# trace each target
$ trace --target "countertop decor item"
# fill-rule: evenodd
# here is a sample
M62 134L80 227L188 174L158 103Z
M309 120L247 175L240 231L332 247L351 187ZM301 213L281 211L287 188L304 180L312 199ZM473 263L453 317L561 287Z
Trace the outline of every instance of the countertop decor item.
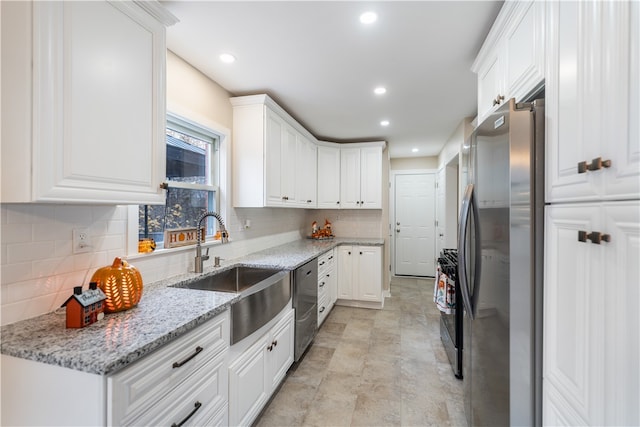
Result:
M141 275L137 269L118 257L116 257L112 265L98 269L92 276L91 282L95 282L106 295L105 312L111 313L129 309L137 305L141 297L143 289L143 283Z
M332 226L331 222L327 219L325 219L325 224L322 228L318 229L317 222L314 221L312 225L312 231L311 238L319 240L330 239L334 237L332 230Z
M82 286L78 286L74 287L74 294L66 300L62 307L66 307L66 328L81 328L96 322L104 317L105 303L106 297L102 290L97 288L97 284L91 281L90 288L85 292L82 291Z

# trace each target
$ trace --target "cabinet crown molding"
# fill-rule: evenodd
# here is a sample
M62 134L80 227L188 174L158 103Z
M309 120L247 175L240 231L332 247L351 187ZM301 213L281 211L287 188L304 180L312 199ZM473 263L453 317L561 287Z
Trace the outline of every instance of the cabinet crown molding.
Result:
M177 17L170 12L156 0L133 0L133 3L137 5L148 13L161 23L166 27L174 25L180 21Z

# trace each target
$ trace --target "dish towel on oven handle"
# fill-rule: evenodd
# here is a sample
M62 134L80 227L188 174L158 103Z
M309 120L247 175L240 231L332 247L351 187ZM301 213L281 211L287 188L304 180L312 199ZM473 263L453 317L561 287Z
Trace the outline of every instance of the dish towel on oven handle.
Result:
M434 290L434 301L438 309L445 314L452 314L455 309L455 287L452 280L449 280L448 275L441 271L439 264L437 267Z

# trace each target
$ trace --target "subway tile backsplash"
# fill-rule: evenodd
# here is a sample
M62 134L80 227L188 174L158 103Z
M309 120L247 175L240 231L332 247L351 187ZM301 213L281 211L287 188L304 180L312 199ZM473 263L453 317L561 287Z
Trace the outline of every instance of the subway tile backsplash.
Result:
M41 204L0 204L0 321L2 325L29 318L55 310L72 294L74 286L87 285L92 274L99 268L111 264L115 256L126 257L128 206L100 206ZM232 209L227 219L227 227L231 233L232 243L212 248L210 253L230 259L309 235L314 220L323 225L326 217L332 222L335 236L384 238L386 230L381 229L381 210L319 210L260 208ZM189 271L193 263L193 250L161 254L135 256L129 262L139 269L146 284ZM72 242L73 228L88 228L92 251L78 254L73 253ZM246 220L250 220L250 228L245 228Z

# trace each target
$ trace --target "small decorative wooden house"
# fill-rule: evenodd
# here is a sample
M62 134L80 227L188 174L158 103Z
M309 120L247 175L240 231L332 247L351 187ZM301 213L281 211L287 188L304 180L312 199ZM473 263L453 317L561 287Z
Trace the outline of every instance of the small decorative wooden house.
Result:
M91 282L89 290L83 292L81 286L74 287L74 294L61 306L66 307L66 328L81 328L89 325L104 317L105 301L107 297L102 290L97 287L97 283Z

